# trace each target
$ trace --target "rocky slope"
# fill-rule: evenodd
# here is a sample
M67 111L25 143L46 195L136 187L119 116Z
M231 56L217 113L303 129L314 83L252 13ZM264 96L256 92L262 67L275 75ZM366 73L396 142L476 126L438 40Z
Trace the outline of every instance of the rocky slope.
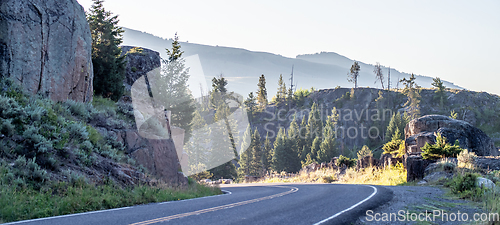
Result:
M268 131L270 135L276 134L280 127L287 128L296 113L299 125L304 115L307 119L312 103L317 103L324 121L335 106L339 113L339 130L338 139L345 150L354 149L359 149L364 145L369 145L372 149L380 146L383 142L386 129L393 113L404 112L406 108L407 97L399 91L390 91L371 88L361 88L355 89L338 88L315 91L301 101L295 101L291 108L282 104L270 104L261 112L257 114L253 122L253 126L259 129L262 138ZM500 116L494 112L500 109L500 96L482 92L474 92L465 90L447 89L445 104L441 105L438 101L434 100L435 90L431 89L421 89L420 115L438 114L448 117L452 111L456 112L458 118L482 130L494 141L497 147L500 143Z

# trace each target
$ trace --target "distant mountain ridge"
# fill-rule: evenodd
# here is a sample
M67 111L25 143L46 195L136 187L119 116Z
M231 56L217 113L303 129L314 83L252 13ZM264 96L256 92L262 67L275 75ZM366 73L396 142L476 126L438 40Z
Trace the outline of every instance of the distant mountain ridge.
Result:
M257 90L258 77L263 73L266 77L268 96L270 100L276 93L279 75L282 74L288 88L290 84L289 78L294 66L294 83L300 88L330 89L338 86L343 87L352 87L354 84L347 82L347 74L354 61L337 53L327 52L299 55L295 58L289 58L279 55L263 52L255 52L237 48L213 46L181 42L182 50L186 58L197 54L202 68L193 70L202 71L206 79L202 81L200 74L195 75L199 80L189 82L192 92L199 93L200 84L205 93L210 86L212 78L221 74L229 81L228 89L246 97L251 92ZM165 39L140 31L124 28L123 45L138 46L151 49L160 52L162 58L166 57L165 49L171 47L171 39ZM373 73L373 65L360 62L361 69L358 83L360 87L370 87L381 88L380 83L375 83L375 77ZM398 80L411 75L407 73L403 73L391 68L391 87L396 87ZM425 88L431 87L432 79L433 78L417 75L416 83ZM443 81L448 88L464 89L450 82ZM387 80L387 68L383 67L383 71Z

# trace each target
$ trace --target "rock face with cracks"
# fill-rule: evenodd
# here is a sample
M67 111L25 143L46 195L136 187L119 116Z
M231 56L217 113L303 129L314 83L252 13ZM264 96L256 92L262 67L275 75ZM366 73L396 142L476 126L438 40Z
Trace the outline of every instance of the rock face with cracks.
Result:
M406 147L407 153L412 154L420 153L423 146L427 143L434 144L436 138L436 134L440 134L448 140L446 141L452 144L458 139L461 148L474 152L479 156L499 156L499 150L494 145L494 143L484 132L464 121L454 119L440 115L428 115L413 120L408 123L405 129Z
M9 0L2 0L0 7L0 77L9 77L22 86L29 92L46 96L55 101L64 101L69 99L86 102L92 101L93 89L93 68L91 55L92 49L92 43L90 30L83 7L75 0L33 0L29 1Z

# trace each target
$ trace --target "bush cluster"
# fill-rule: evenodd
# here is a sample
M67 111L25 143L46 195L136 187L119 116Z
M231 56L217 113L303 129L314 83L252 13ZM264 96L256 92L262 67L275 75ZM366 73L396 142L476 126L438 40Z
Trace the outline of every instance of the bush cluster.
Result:
M436 137L436 143L432 145L431 145L427 142L421 149L422 151L422 155L423 159L428 159L433 160L441 158L450 157L456 157L459 153L463 151L463 150L464 149L460 148L458 140L455 141L454 145L452 145L446 142L446 137L442 137L441 134L438 133Z
M356 159L351 159L342 155L340 155L338 159L336 160L336 164L338 167L347 166L345 167L350 168L356 166Z

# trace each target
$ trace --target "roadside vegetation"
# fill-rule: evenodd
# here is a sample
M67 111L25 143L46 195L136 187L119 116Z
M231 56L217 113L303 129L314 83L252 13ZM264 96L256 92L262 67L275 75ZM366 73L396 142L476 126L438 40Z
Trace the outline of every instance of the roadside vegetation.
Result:
M28 94L10 80L2 79L0 85L0 222L5 222L105 209L157 202L177 200L211 195L222 194L218 188L203 186L190 179L189 186L184 188L171 187L158 181L146 182L153 179L146 171L124 152L124 146L108 133L103 134L94 128L95 121L100 121L106 126L118 129L133 127L133 115L129 105L96 96L91 104L71 101L57 103L40 96ZM145 173L145 182L133 185L121 183L113 177L105 175L98 165L105 160ZM95 174L104 174L98 178L90 177L85 171L91 171Z
M356 184L385 185L391 186L398 185L402 185L406 183L406 171L400 163L397 166L382 168L370 167L359 170L353 168L349 168L343 171L340 171L336 169L322 169L309 173L305 172L301 172L296 175L275 175L271 177L267 177L262 181L258 181L265 183L333 183Z

